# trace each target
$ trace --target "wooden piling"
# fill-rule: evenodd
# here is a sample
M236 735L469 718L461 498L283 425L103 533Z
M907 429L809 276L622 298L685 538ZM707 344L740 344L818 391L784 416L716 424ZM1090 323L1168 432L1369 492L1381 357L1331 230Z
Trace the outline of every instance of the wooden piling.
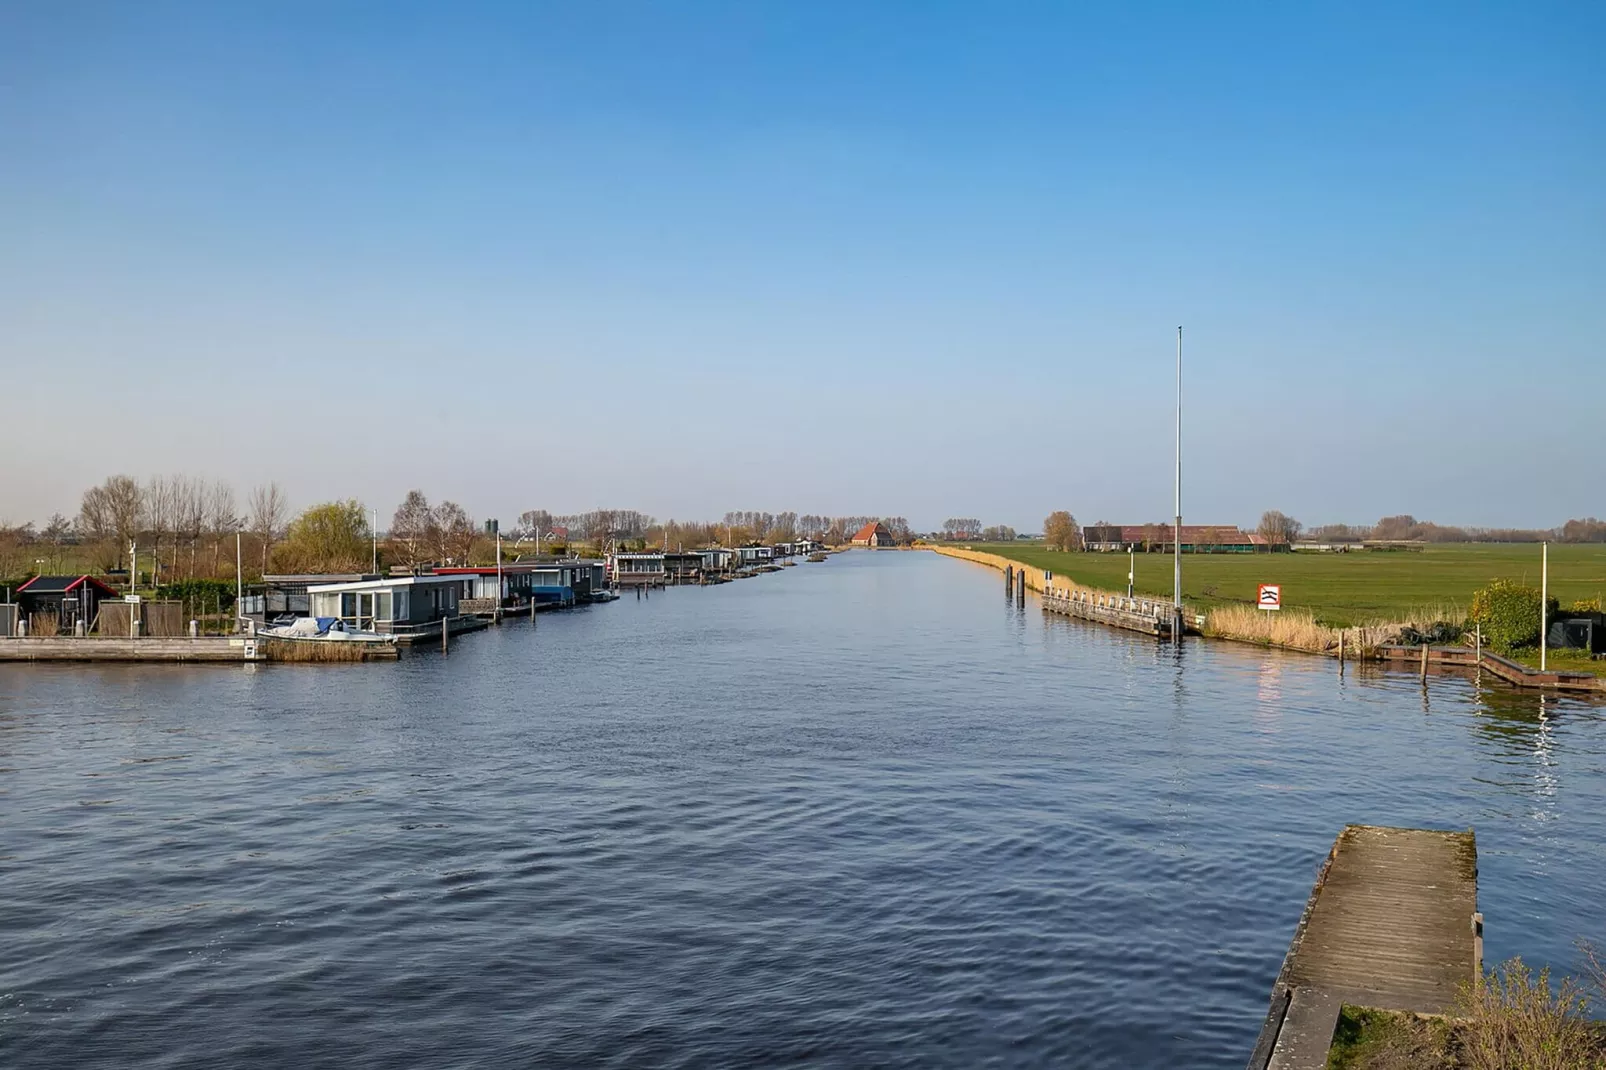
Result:
M1424 642L1421 649L1421 678L1425 681L1427 676L1429 653L1429 644Z
M449 627L449 618L443 617L441 623L441 649L444 654L448 649Z
M1339 635L1338 656L1338 661L1341 669L1345 659L1345 641L1346 629L1340 629Z
M530 618L532 625L535 624L536 618L536 603L532 592L530 603Z

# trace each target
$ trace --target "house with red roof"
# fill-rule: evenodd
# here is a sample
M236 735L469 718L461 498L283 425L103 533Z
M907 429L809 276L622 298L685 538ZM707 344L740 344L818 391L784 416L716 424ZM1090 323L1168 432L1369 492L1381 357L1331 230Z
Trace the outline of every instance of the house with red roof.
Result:
M895 545L895 540L885 526L879 522L868 523L855 534L851 540L852 545L870 547L890 547Z

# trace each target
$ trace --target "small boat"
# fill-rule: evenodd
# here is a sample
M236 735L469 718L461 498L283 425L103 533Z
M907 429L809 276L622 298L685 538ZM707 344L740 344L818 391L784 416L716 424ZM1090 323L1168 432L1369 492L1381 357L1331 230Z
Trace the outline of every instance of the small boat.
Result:
M608 602L617 600L621 597L616 591L606 588L602 588L591 593L590 600L593 602Z
M330 641L368 643L395 643L395 636L363 631L348 627L341 618L321 617L306 617L297 619L287 624L258 628L256 635L272 638L305 641Z
M815 563L826 561L827 556L824 552L815 552L809 554L806 559L808 562Z

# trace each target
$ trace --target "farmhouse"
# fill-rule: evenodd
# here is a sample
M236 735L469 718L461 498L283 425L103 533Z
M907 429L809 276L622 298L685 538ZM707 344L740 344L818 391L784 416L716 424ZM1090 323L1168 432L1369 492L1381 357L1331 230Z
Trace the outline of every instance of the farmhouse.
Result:
M1090 551L1125 552L1130 548L1146 552L1170 552L1174 551L1173 524L1150 524L1146 525L1092 525L1083 528L1084 546ZM1257 533L1246 533L1234 525L1185 525L1181 529L1181 550L1185 553L1248 553L1272 548L1267 540Z
M890 547L896 545L893 537L883 524L879 522L872 522L867 524L854 535L851 540L852 545L871 547Z

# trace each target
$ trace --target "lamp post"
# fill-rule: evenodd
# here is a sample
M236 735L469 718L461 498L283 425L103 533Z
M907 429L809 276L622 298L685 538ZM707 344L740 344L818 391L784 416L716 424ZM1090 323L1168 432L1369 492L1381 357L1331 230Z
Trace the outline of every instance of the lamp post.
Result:
M1177 332L1176 373L1176 388L1177 392L1176 413L1175 511L1175 525L1173 533L1174 551L1174 606L1173 639L1180 639L1182 632L1182 590L1181 533L1182 521L1181 494L1182 462L1182 328L1179 324Z
M1542 579L1541 602L1540 645L1540 672L1547 670L1548 622L1548 542L1542 544Z

